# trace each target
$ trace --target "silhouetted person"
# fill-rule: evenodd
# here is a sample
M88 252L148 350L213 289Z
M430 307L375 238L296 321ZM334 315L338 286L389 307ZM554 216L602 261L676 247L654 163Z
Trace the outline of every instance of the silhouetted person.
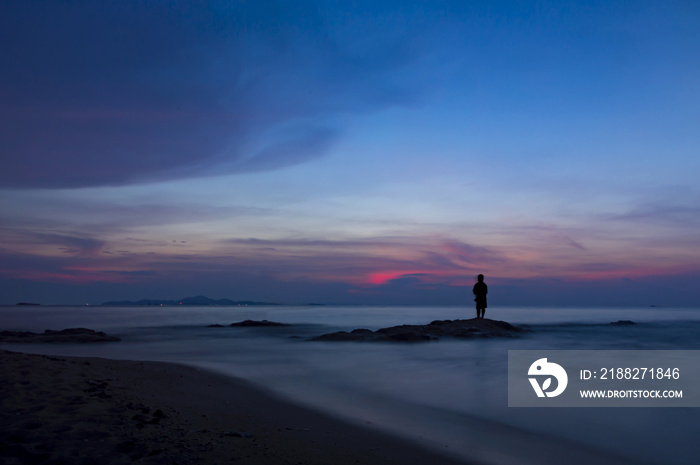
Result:
M477 318L484 318L485 310L487 307L487 301L486 296L488 292L487 286L484 282L484 277L481 273L478 276L478 282L474 285L473 289L473 293L475 297Z

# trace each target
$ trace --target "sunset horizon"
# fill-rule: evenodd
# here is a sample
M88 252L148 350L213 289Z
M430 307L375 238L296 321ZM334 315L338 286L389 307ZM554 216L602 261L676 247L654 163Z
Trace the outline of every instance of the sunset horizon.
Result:
M0 264L0 302L81 303L200 294L253 300L374 305L459 305L469 303L470 288L479 273L487 275L497 305L698 305L700 301L700 196L697 185L698 110L696 8L682 3L629 8L622 4L534 3L361 3L350 9L334 3L238 3L122 5L7 2L2 5L3 71L0 80L3 155L0 164Z

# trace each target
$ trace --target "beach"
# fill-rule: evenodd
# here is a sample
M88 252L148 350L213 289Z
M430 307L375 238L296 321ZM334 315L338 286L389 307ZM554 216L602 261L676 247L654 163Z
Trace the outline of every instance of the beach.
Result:
M700 422L693 408L508 408L507 352L526 349L697 350L696 336L700 326L696 309L499 309L504 320L530 329L517 338L441 339L418 343L317 341L319 335L358 328L378 329L399 324L418 324L464 316L461 308L412 308L276 307L253 309L219 307L171 308L94 308L72 307L0 308L3 330L36 332L83 327L105 332L104 342L4 342L0 348L33 356L1 352L0 463L92 463L155 463L476 463L504 465L657 463L680 465L693 462L700 449L693 436ZM228 324L249 319L279 321L286 326L242 327ZM609 322L629 319L637 324L617 325Z
M346 423L315 411L288 403L242 380L191 367L168 363L113 360L98 358L34 355L0 350L1 423L0 460L3 464L99 463L104 464L138 463L151 464L383 464L466 463L418 447L384 433Z

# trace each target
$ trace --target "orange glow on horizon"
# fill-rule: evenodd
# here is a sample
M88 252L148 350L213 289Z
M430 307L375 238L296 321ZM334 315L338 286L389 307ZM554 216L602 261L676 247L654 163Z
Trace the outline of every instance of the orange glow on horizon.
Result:
M387 282L405 277L414 277L426 282L434 283L440 281L444 281L445 278L464 278L465 273L450 269L448 270L419 270L383 271L370 273L364 284L381 285L386 284Z
M380 285L407 275L424 274L426 273L422 271L386 271L380 272L370 273L366 281L369 284Z

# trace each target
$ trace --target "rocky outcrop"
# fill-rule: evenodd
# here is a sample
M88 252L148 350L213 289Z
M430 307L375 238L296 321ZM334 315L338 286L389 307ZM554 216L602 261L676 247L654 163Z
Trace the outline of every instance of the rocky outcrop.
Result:
M0 342L9 343L81 343L104 342L114 342L121 341L119 337L110 336L105 333L84 328L70 328L59 331L47 330L42 333L7 331L0 331Z
M272 321L264 320L244 320L244 321L233 323L229 326L236 327L268 327L273 326L278 327L285 326L289 326L291 325Z
M384 328L374 331L367 329L356 329L350 332L342 331L322 335L311 339L318 341L375 341L418 342L434 340L444 337L461 338L517 337L527 330L516 327L506 322L488 319L473 318L466 320L436 320L427 325L403 325Z
M265 320L244 320L244 321L233 323L228 326L233 327L274 327L289 326L291 325L272 321ZM212 324L207 327L216 327L221 328L225 326L218 324Z
M624 326L635 325L636 323L630 320L620 320L613 322L609 323L609 325L620 326Z

